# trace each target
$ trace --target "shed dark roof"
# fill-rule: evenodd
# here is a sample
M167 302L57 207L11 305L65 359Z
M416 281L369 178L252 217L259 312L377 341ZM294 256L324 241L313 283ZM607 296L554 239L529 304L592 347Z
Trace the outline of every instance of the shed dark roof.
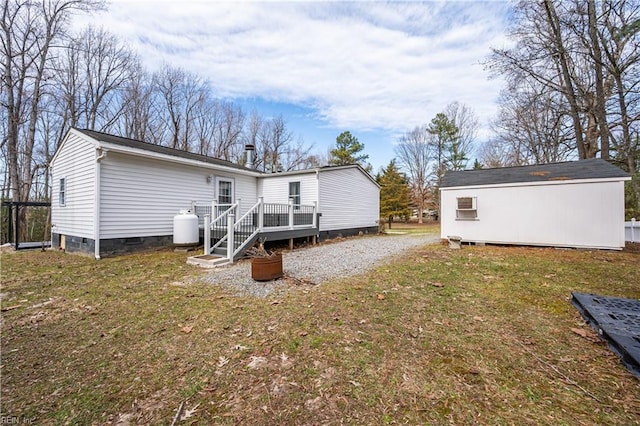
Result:
M176 149L132 139L117 136L91 130L74 128L75 130L101 142L109 143L126 147L144 150L167 155L177 157L228 167L249 171L255 171L229 161L219 159L207 156Z
M454 187L499 184L571 180L609 178L623 178L629 176L626 172L602 159L590 159L579 161L525 166L459 171L451 171L446 173L441 183L441 187Z

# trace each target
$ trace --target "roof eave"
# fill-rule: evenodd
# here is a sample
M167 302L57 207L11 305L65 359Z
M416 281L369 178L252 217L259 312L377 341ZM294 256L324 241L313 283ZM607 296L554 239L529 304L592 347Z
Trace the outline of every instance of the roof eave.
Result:
M303 174L328 172L352 168L356 168L360 170L369 180L379 188L381 187L370 174L363 168L357 164L350 165L336 166L322 167L318 167L310 169L298 170L272 173L260 172L260 177L269 178L269 177L286 176L299 175Z
M138 156L146 158L200 167L210 169L221 170L230 173L239 174L247 176L256 177L260 175L259 172L248 169L244 170L239 168L213 163L164 154L137 148L129 147L102 141L96 141L99 143L100 147L108 151Z
M494 184L469 185L447 186L438 188L440 191L449 190L472 189L510 187L538 186L549 185L575 184L594 183L613 182L628 181L632 179L629 175L625 177L593 178L585 179L573 179L553 180L530 182L514 182Z

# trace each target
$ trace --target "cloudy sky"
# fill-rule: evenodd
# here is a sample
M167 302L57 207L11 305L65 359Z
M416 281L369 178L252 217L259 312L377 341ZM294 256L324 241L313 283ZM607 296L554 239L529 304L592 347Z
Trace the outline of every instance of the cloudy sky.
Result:
M376 171L394 157L393 148L399 136L417 126L428 122L450 102L458 101L472 107L483 125L479 139L487 139L488 122L496 113L496 99L503 82L489 79L481 64L491 48L506 46L505 29L508 23L509 4L503 1L398 2L356 1L347 2L327 1L257 2L113 0L107 10L89 19L79 17L77 25L93 22L117 35L135 50L149 69L154 70L166 63L184 68L208 79L217 96L238 102L248 112L255 108L267 117L282 114L291 129L319 152L325 153L342 131L349 130L362 142Z

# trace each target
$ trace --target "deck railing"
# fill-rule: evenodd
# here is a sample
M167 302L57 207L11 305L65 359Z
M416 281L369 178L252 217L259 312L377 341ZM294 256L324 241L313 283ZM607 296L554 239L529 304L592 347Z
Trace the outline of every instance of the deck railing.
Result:
M207 205L192 203L192 211L201 218L204 230L204 254L211 254L217 248L226 243L227 247L227 257L232 261L258 233L265 231L271 232L288 229L317 228L317 204L308 205L294 204L292 199L288 204L278 203L264 203L261 196L257 203L239 218L240 211L239 202L231 205L223 205L214 203ZM211 220L211 212L218 214Z
M212 212L220 211L215 207L222 206L219 210L225 209L212 220L210 219L210 215L205 214L203 218L204 234L204 254L211 254L215 248L219 247L228 240L228 229L229 225L235 223L234 218L239 205L236 203L231 205L212 205ZM213 246L211 245L212 238L215 242Z
M315 228L315 218L316 204L310 205L294 204L292 200L287 204L273 203L264 203L263 223L265 228L278 227L286 228L310 226Z

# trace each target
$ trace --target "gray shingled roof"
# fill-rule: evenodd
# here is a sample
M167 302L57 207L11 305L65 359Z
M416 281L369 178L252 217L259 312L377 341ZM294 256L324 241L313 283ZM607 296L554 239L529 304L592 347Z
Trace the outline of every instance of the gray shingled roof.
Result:
M446 173L441 183L441 187L453 187L483 185L515 183L520 183L586 179L609 178L621 178L630 176L626 172L602 159L590 159L586 160L538 165L459 171L451 171Z
M153 152L202 162L249 171L256 171L234 163L224 160L189 152L149 143L137 140L126 138L116 136L100 132L84 129L74 129L98 141L133 148L140 149Z

